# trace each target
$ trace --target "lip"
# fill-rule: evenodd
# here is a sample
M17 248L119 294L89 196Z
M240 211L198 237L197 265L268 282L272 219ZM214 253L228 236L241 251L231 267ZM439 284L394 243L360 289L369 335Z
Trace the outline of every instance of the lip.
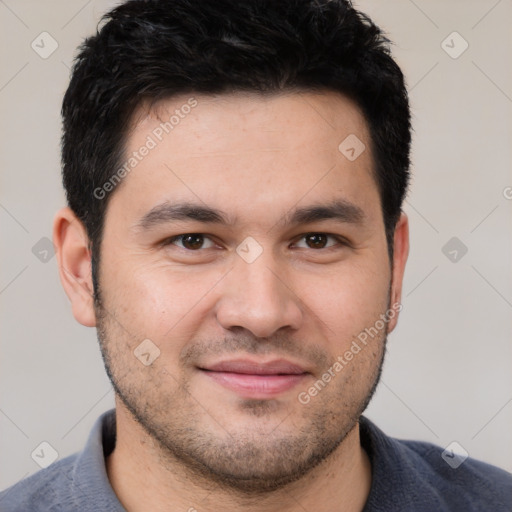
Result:
M307 373L307 371L298 365L283 359L276 359L265 362L261 361L256 361L248 359L235 359L218 362L210 365L206 365L200 369L219 372L226 372L243 374L260 375L297 374Z
M235 360L223 361L200 368L201 372L219 384L245 397L262 399L274 397L294 387L310 374L298 365L289 361L281 359L264 362L245 359L237 359Z

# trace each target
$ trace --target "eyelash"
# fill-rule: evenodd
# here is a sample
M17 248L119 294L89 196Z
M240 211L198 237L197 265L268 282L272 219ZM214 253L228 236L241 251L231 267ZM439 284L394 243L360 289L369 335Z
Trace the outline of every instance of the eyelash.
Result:
M307 248L315 251L327 251L333 249L339 248L341 246L348 246L349 244L346 240L338 236L329 233L319 232L309 232L302 235L298 240L302 240L308 236L315 235L324 235L335 240L337 244L328 247L317 249L311 248ZM174 245L175 241L181 240L185 237L191 235L199 235L206 239L213 241L210 237L202 233L194 233L192 232L174 236L163 241L162 245L166 246L170 245ZM193 250L187 249L183 247L177 247L191 253L196 252L200 252L202 248L201 249Z

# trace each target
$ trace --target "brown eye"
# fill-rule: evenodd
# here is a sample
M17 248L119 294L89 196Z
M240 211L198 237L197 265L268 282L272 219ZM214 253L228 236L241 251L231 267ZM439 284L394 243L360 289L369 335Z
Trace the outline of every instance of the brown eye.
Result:
M328 237L324 234L309 234L304 237L311 248L323 248L326 246Z
M210 247L204 247L205 241L210 239L199 233L189 233L187 234L179 235L172 238L168 240L168 244L178 245L174 242L180 242L182 248L192 251L196 251L202 248L208 248L213 247L214 244L210 241ZM180 245L177 246L180 247Z
M324 233L308 233L302 236L301 240L304 240L306 244L306 248L315 249L323 249L332 247L338 245L343 245L342 241L338 238L332 235ZM331 244L327 246L329 238L336 242Z

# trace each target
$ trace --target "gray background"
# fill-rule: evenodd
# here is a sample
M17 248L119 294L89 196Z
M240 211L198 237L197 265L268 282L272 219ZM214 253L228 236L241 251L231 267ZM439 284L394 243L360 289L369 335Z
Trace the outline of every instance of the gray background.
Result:
M355 4L374 19L395 42L394 53L407 78L414 118L413 181L405 207L411 226L411 250L405 275L403 307L398 327L391 337L381 385L366 414L391 436L431 441L444 447L456 440L470 455L512 471L512 355L511 336L512 282L511 278L512 238L511 113L512 109L511 34L511 0L392 0L363 0ZM0 294L1 309L0 424L0 490L40 469L30 454L46 440L62 457L81 449L98 414L113 406L114 395L103 368L94 329L85 328L74 321L68 300L60 285L55 257L45 252L44 237L51 238L53 215L65 202L60 180L60 103L68 81L72 58L83 37L92 33L100 17L114 2L95 0L56 0L52 1L0 0L1 189L0 204L1 238ZM45 30L58 43L58 49L44 60L30 45L35 40L42 52L52 48ZM442 249L453 236L455 245ZM455 58L465 46L464 39L470 47ZM468 251L462 255L462 243Z

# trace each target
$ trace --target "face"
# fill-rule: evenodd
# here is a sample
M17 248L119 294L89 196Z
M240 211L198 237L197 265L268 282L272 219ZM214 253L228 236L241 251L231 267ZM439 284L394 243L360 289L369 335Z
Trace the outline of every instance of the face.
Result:
M392 273L388 253L378 190L371 172L370 140L364 118L352 102L336 94L293 93L265 97L242 93L216 96L194 95L195 104L186 96L164 101L152 109L140 107L127 140L127 159L137 151L136 162L113 193L106 213L99 274L101 304L96 304L98 334L107 371L121 402L156 443L162 461L178 461L192 471L238 490L271 490L302 476L335 451L364 410L378 380L387 334L395 325L397 312L390 319ZM342 153L338 146L349 136L356 136L367 148L354 160L360 146ZM167 134L160 126L179 110L179 120Z

